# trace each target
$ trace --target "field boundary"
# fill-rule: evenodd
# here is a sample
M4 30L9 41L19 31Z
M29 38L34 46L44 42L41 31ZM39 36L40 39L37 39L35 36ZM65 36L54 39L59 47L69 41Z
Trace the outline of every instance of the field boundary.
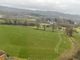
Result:
M73 56L79 51L79 47L80 49L78 42L74 39L76 38L70 37L67 36L66 38L68 38L68 39L71 43L71 49L67 50L60 55L59 60L64 60L73 59Z
M59 47L62 41L61 33L59 31L58 33L59 41L57 45L56 43L55 52L58 53Z

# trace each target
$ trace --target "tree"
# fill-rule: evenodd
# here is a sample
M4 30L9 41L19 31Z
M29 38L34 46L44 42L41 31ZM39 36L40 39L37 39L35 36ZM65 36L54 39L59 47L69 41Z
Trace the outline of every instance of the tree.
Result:
M54 22L56 22L57 24L58 20L57 17L56 19L55 17Z
M70 20L66 20L70 23L68 24L74 24L74 21Z
M54 32L54 29L55 27L53 22L52 27L52 32Z
M46 25L44 23L43 28L44 32L46 29Z
M66 29L66 34L70 37L74 36L73 35L73 27L67 26Z
M27 26L28 24L27 20L24 21L24 26Z
M5 19L5 24L12 24L12 23L11 19Z
M14 25L18 24L17 23L17 20L15 18L14 20Z
M36 21L36 26L38 30L40 27L40 20L38 18Z
M8 24L12 24L12 23L11 19L8 19Z

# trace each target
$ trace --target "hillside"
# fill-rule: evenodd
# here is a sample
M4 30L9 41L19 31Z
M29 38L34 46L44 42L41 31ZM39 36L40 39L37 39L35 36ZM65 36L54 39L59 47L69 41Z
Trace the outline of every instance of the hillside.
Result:
M22 58L26 58L27 59L29 58L33 60L46 60L44 59L49 60L56 60L61 53L67 49L69 49L71 45L71 44L68 39L69 38L66 38L64 34L60 32L49 32L48 30L48 32L40 30L36 30L30 27L16 26L1 25L0 26L0 49L6 51L10 56L14 56Z
M11 17L9 18L14 17L15 18L16 17L21 18L25 18L30 16L41 17L41 16L44 17L48 17L52 18L57 17L63 17L67 19L71 19L75 21L79 21L80 17L79 15L73 15L59 12L55 11L46 11L34 10L24 9L14 8L10 7L0 6L0 15L4 15L6 17Z

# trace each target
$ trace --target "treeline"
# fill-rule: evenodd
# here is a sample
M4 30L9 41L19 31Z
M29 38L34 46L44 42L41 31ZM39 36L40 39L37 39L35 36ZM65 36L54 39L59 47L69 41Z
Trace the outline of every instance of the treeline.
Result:
M50 27L52 32L59 31L61 31L66 32L64 33L70 37L72 37L74 32L78 32L77 31L73 29L77 27L77 26L74 21L70 20L65 19L67 20L63 19L54 18L53 20L49 19L48 18L45 22L45 19L42 23L40 20L35 21L37 22L36 27L37 30L43 29L42 30L46 31L48 27ZM42 27L42 28L41 29L41 27Z
M24 19L26 18L0 18L0 21L1 25L2 24L15 25L23 25L27 26L28 25L33 26L37 24L43 23L50 24L55 22L59 25L64 25L64 26L68 24L69 26L69 24L73 24L75 23L71 20L64 19L56 18L51 19L53 18L42 18L34 19L34 22L33 20L31 21L30 22L28 18ZM1 21L5 21L3 22L1 22Z
M73 30L74 32L73 28L76 26L74 21L65 19L53 18L55 19L46 18L42 18L34 19L30 21L30 20L26 18L27 19L22 19L12 18L14 19L10 18L12 19L8 18L1 18L0 20L0 24L11 25L17 25L30 26L36 26L36 28L37 30L42 29L45 31L46 31L46 29L50 27L53 33L56 29L61 30L62 30L63 26L65 29L65 31L68 36L72 36L73 34Z
M30 22L26 20L28 19L13 19L5 18L1 18L0 21L1 19L0 24L11 25L19 25L30 26L34 26L35 24L36 23L32 21Z

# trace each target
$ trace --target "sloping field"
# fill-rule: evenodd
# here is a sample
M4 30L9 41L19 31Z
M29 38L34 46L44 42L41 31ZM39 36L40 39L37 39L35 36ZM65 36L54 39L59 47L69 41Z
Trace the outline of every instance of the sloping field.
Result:
M50 32L46 31L36 30L30 27L18 26L12 26L0 25L0 49L6 51L9 55L18 57L23 58L24 58L32 60L56 60L56 59L60 54L61 53L65 50L70 48L70 44L71 45L69 41L62 32Z
M79 44L80 44L80 27L79 27L75 29L77 32L78 33L74 33L74 37Z

